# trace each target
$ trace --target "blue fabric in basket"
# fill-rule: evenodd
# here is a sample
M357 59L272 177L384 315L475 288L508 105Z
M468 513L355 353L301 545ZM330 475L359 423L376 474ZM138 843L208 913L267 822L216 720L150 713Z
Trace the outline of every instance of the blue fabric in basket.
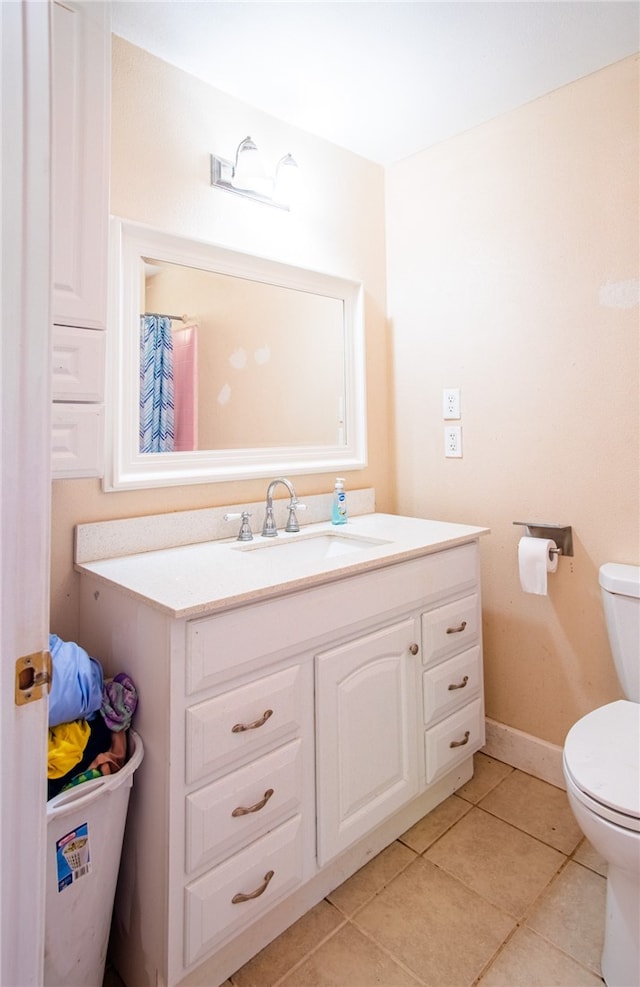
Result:
M49 726L53 727L59 724L88 718L100 708L102 700L103 684L103 671L99 662L89 656L85 650L73 642L64 642L56 635L51 634L49 638L49 650L52 658L53 672L51 687L49 695Z

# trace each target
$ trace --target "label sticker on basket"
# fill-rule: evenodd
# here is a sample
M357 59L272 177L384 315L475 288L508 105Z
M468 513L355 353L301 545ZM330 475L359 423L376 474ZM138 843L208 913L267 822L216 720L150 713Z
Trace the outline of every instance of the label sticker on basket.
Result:
M87 875L91 871L88 823L83 823L75 829L61 838L56 843L56 854L58 885L58 892L60 892L77 880Z

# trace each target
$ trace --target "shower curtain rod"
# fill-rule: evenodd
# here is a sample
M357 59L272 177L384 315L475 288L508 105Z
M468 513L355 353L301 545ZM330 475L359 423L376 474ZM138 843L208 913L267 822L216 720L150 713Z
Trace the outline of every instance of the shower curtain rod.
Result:
M187 316L181 315L172 315L161 313L154 313L146 312L142 314L145 316L154 316L160 318L167 318L173 321L185 321Z

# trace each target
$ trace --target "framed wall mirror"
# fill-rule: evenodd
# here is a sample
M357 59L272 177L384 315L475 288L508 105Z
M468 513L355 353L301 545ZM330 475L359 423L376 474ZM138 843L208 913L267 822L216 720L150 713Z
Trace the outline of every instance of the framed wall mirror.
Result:
M104 490L115 490L321 472L338 472L365 467L367 461L363 305L362 284L234 251L221 246L182 238L114 217L110 233L110 308L108 338L107 457Z

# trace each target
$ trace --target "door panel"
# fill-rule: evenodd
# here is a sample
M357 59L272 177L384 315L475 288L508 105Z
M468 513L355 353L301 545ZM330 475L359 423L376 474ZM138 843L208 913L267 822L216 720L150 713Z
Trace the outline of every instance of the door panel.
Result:
M0 4L2 123L1 195L2 209L0 372L0 699L0 753L2 776L2 812L0 819L1 918L0 923L0 984L36 985L42 982L45 896L47 698L17 707L14 697L15 659L47 649L48 637L50 481L49 476L50 395L49 280L49 4L20 2Z

